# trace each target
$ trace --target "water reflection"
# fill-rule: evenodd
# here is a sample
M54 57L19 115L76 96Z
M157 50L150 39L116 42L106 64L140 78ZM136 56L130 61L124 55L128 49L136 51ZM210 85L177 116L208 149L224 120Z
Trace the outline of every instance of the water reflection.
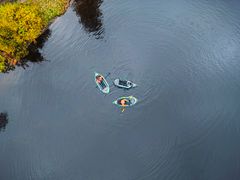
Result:
M6 126L8 123L8 114L6 113L0 113L0 132L5 130Z
M45 60L40 51L40 49L42 49L46 41L47 41L51 34L51 30L49 29L47 29L42 35L37 38L36 43L32 43L29 47L29 54L23 59L19 65L20 66L24 68L24 69L29 66L28 63L29 62L35 63L39 63Z
M79 22L82 24L86 32L87 32L94 35L96 39L102 39L103 37L104 32L102 20L102 13L100 9L101 3L102 5L103 0L75 0L74 4L73 2L74 9L76 13L80 18Z

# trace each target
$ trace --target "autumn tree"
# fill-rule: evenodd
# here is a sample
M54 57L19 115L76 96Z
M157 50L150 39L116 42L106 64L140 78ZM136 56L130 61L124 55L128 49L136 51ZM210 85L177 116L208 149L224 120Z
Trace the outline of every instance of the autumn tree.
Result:
M8 3L6 4L0 5L0 50L1 54L0 61L0 70L3 70L4 65L3 63L4 59L10 60L11 59L16 59L17 61L28 54L27 47L32 42L40 35L44 25L43 19L39 16L39 12L37 6L28 4L20 3Z

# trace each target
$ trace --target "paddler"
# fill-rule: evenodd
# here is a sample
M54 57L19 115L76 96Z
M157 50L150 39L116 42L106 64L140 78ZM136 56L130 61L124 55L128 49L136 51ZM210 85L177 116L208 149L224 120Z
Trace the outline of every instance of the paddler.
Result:
M125 107L126 105L127 107L127 100L126 99L122 99L120 102L121 106Z
M102 83L103 79L103 77L101 76L97 76L96 79L97 83L100 84Z

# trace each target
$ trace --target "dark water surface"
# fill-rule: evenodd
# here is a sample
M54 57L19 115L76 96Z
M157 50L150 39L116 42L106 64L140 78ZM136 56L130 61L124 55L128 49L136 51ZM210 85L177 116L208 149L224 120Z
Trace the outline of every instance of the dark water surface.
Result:
M0 75L0 112L7 112L8 118L0 132L0 180L7 180L240 180L240 174L240 1L235 0L110 0L82 0L73 4L64 15L56 20L50 27L40 49L34 51L38 53L28 59L40 63L25 62L29 66L24 69L20 67L9 73ZM139 84L137 88L127 91L112 87L110 94L106 96L96 89L93 77L95 71L105 74L112 72L107 81L119 77L130 79ZM139 100L138 104L122 113L112 104L113 100L122 95L135 95Z

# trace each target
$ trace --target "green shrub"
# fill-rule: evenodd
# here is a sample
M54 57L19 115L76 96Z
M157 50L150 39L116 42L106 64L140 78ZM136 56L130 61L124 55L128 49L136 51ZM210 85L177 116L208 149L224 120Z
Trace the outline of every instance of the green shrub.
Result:
M44 21L47 23L57 16L61 15L65 10L65 8L69 0L28 0L27 3L36 5L38 6Z
M5 66L6 59L2 56L0 54L0 72L4 72L4 71L6 67L6 64Z

